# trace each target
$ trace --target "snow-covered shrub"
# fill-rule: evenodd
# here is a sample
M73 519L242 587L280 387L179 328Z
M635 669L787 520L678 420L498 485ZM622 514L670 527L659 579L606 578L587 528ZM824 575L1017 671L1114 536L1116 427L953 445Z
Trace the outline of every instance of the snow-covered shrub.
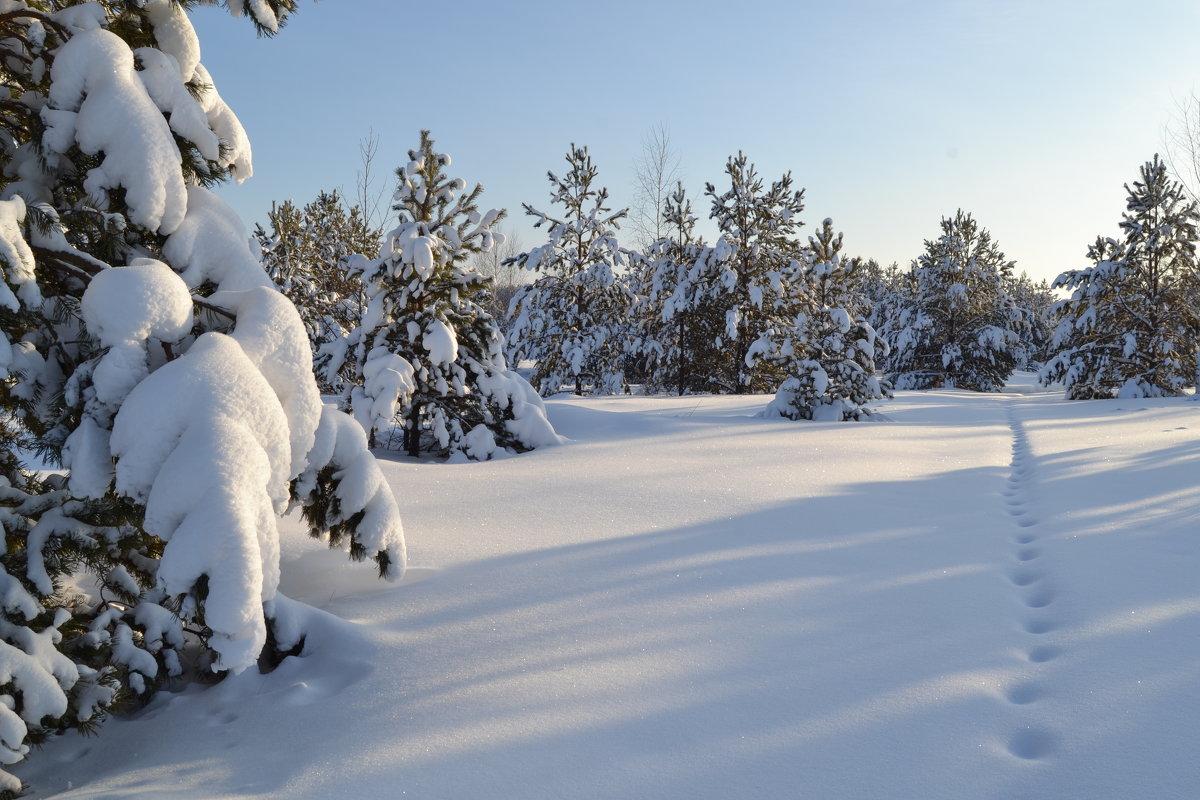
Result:
M344 381L342 404L371 436L399 422L404 428L404 450L414 457L424 450L485 461L501 449L526 450L558 441L538 399L522 378L507 368L500 329L480 303L488 279L468 267L469 255L493 248L503 238L491 228L504 214L500 211L478 212L479 184L468 192L465 180L445 175L451 157L436 152L428 131L422 131L420 148L409 151L409 164L397 170L399 184L394 198L400 224L385 236L382 255L374 261L356 259L350 267L362 276L368 304L350 335L323 348L323 372L328 382Z
M113 701L143 694L183 669L184 627L199 631L214 669L238 671L254 664L270 639L287 649L304 636L301 615L279 597L278 517L296 503L306 506L310 519L341 525L332 538L356 556L373 555L388 578L404 568L403 538L395 503L361 441L335 433L345 424L324 411L313 378L308 338L293 305L274 288L249 248L242 223L206 186L229 177L247 178L252 167L246 135L200 63L199 43L182 4L169 0L59 4L5 0L0 18L0 48L6 76L0 187L0 509L7 547L0 557L0 763L13 763L46 733L94 724ZM276 31L294 4L289 0L227 4L266 34ZM63 474L41 479L22 468L17 447L61 465ZM0 791L19 789L17 780L0 771Z

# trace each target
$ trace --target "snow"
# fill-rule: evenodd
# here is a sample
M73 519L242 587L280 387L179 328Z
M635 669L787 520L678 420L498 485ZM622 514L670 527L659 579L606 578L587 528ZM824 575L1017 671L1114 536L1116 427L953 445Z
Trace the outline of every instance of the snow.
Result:
M848 312L842 308L830 308L827 313L835 327L843 333L848 333L852 325L852 321Z
M295 306L281 293L272 288L260 287L244 291L220 295L238 317L232 338L239 343L248 359L262 374L280 402L289 425L291 458L289 477L296 477L307 465L307 455L313 446L316 430L322 418L322 403L317 386L313 380L312 355L304 325Z
M129 266L105 270L93 277L82 297L82 313L88 329L100 339L102 346L108 347L127 342L144 342L151 337L164 342L173 342L187 334L191 327L192 300L186 285L168 266L154 259L135 259Z
M458 342L454 331L439 319L433 319L427 326L422 338L422 345L429 355L429 361L434 364L449 365L458 359Z
M8 200L0 200L0 307L17 312L22 302L27 307L35 307L42 301L36 281L34 256L22 233L21 224L25 220L26 206L19 196ZM0 352L0 368L7 365ZM7 283L17 287L16 295Z
M374 348L369 352L362 368L364 385L353 390L352 401L355 417L366 432L385 430L392 425L401 406L415 390L415 370L410 362L381 346Z
M202 335L184 357L161 367L134 388L114 420L111 440L117 492L146 505L145 530L167 541L157 572L158 582L168 596L187 593L202 576L209 582L204 620L214 633L208 644L219 654L222 668L241 670L254 663L267 636L260 604L274 597L278 582L278 538L275 515L287 507L292 455L288 421L270 385L235 339L216 332Z
M240 16L249 11L257 23L267 30L273 33L279 31L279 19L266 0L229 0L226 5L234 16Z
M253 176L252 155L252 148L247 135L240 121L215 89L212 79L204 66L200 63L195 69L195 81L203 86L199 96L200 103L212 128L227 149L220 162L223 167L230 168L237 182L240 183Z
M215 283L222 292L237 292L264 286L271 287L271 282L250 250L248 235L242 222L235 212L211 191L199 186L189 186L187 190L186 215L179 226L163 245L163 253L167 261L182 271L181 275L189 287L196 288L207 282Z
M103 498L108 492L113 476L113 466L110 445L110 432L99 425L93 417L85 416L66 439L62 455L63 467L69 470L69 486L74 496L82 498Z
M331 514L327 521L330 526L337 525L361 513L361 517L355 527L358 540L367 554L384 553L387 557L387 570L382 576L390 580L397 580L403 576L407 564L406 545L400 516L392 491L378 465L368 449L364 429L350 417L331 406L324 406L317 434L317 440L309 457L309 472L300 477L300 485L305 492L317 472L331 466L342 475L336 490L339 514Z
M8 340L7 335L0 331L0 381L9 377L9 368L11 367L13 359L13 352L11 344Z
M97 29L108 22L107 12L99 2L86 2L78 5L60 10L54 13L52 17L54 21L76 34Z
M175 272L166 265L154 259L135 259L129 266L103 270L91 280L81 299L81 311L86 326L108 350L94 370L93 381L98 402L115 409L134 386L149 373L148 346L150 338L165 343L177 342L190 332L192 320L192 299L187 287Z
M131 222L168 235L180 225L186 206L185 184L181 170L181 156L162 113L149 96L134 67L133 55L124 41L109 31L98 29L78 33L59 48L51 72L52 82L45 121L50 128L45 143L60 154L75 142L86 155L102 155L101 164L90 170L83 188L100 196L117 187L125 188Z
M1200 494L1194 469L1200 446L1195 404L1180 398L1066 402L1057 394L984 394L946 390L899 393L869 421L853 424L757 419L767 398L730 396L558 398L545 402L551 423L570 443L516 457L454 464L398 459L379 464L402 504L412 567L400 583L370 582L291 522L283 533L282 592L309 605L304 652L267 675L249 669L216 685L163 693L132 718L107 722L98 737L62 736L13 769L38 798L300 799L333 797L576 798L1021 798L1182 798L1200 795L1199 601L1196 588Z
M200 154L206 159L219 161L219 139L210 126L207 115L189 91L181 74L181 66L175 57L154 48L147 47L135 49L134 54L143 68L137 73L151 98L159 109L166 115L172 131L195 144Z
M200 62L200 47L198 38L187 15L180 6L170 0L151 0L143 5L143 10L152 26L159 50L173 57L181 79L186 82L192 79Z

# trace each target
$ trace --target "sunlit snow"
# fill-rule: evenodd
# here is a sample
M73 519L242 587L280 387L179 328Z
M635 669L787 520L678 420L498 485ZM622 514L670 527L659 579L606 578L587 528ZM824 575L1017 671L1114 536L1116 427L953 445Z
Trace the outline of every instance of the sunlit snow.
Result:
M1020 375L1005 395L946 391L903 392L866 423L819 423L757 418L769 397L557 398L545 406L567 445L480 463L441 463L394 457L382 464L405 518L411 567L401 584L371 582L292 525L283 535L282 592L315 607L304 652L265 676L250 670L210 687L162 693L139 715L107 724L96 739L68 734L13 770L42 798L313 798L345 797L548 798L1184 798L1200 793L1200 694L1200 592L1196 585L1200 507L1197 405L1185 398L1066 402L1057 394L1029 394L1032 376Z

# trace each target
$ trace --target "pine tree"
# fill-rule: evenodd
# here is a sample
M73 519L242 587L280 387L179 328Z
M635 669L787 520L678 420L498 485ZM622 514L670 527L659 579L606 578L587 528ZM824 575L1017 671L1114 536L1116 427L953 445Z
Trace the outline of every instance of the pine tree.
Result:
M288 652L304 637L306 611L279 594L277 518L298 502L314 521L314 531L359 558L371 556L388 578L404 570L403 540L395 504L352 421L322 411L302 326L293 306L269 284L235 215L205 187L230 177L248 178L252 166L244 132L199 61L200 47L184 9L193 3L105 0L88 4L8 3L0 17L0 40L8 98L0 111L4 134L0 231L0 513L6 538L0 575L0 763L15 763L35 741L56 730L94 725L113 701L145 697L152 687L181 674L185 629L196 631L216 670L243 670L269 651ZM292 7L290 0L269 0L251 5L251 22L264 34L276 32ZM39 480L20 463L24 451L63 468L63 475ZM15 791L20 782L0 771L0 790Z
M1200 312L1195 301L1199 277L1196 252L1197 230L1200 214L1195 201L1188 201L1180 184L1170 178L1162 161L1157 156L1140 168L1141 179L1125 187L1129 196L1121 225L1122 240L1098 238L1088 251L1093 267L1065 272L1054 281L1054 287L1071 290L1071 297L1055 306L1059 321L1053 341L1058 353L1041 372L1043 383L1062 382L1069 398L1078 399L1124 396L1160 396L1177 394L1197 377L1196 347L1200 337Z
M609 191L596 185L597 171L586 149L572 144L566 158L570 169L562 179L549 172L551 202L565 209L561 220L525 204L525 212L536 219L534 227L548 227L548 243L516 257L513 262L540 275L517 292L513 300L508 354L511 360L529 359L535 361L534 384L542 395L554 394L571 384L575 393L613 394L624 390L629 312L634 296L617 271L628 268L636 255L619 246L616 233L627 210L613 211L605 205Z
M662 215L662 229L668 234L652 243L641 263L643 268L634 290L638 303L632 315L636 322L634 350L645 363L647 393L669 390L679 394L709 390L709 372L716 367L720 355L714 344L725 319L702 302L694 302L690 278L705 246L694 230L697 220L681 183L666 199Z
M872 259L859 266L858 272L867 321L878 334L879 340L886 346L876 351L876 366L880 374L887 375L895 373L891 366L893 353L887 343L886 331L890 322L898 317L903 309L912 302L912 271L901 268L897 262L893 262L885 268Z
M268 275L297 308L306 327L319 375L325 374L320 368L322 348L345 337L362 315L366 303L362 281L346 269L347 258L356 254L377 254L382 232L367 225L360 206L347 206L336 191L319 193L315 200L299 208L290 200L272 206L268 216L269 231L257 226L255 236L262 251L263 266ZM322 381L322 391L339 392L340 385Z
M343 397L343 407L352 412L370 434L389 428L397 419L403 427L403 449L412 457L426 451L486 460L500 448L523 450L557 441L538 396L521 377L508 370L503 353L503 337L494 319L480 306L488 279L467 267L470 255L492 249L501 237L491 229L504 213L493 209L481 215L476 204L483 188L477 184L468 192L465 180L446 176L451 157L437 152L428 131L422 131L419 148L409 151L409 164L397 170L398 186L393 207L399 217L398 226L386 235L383 257L357 266L366 287L367 309L358 325L335 351L325 369L331 382L344 362L354 370Z
M687 309L706 308L723 316L722 327L712 344L726 354L711 377L714 388L733 393L765 392L777 387L783 376L766 359L748 360L752 345L764 336L772 337L785 331L804 304L802 275L791 267L802 254L803 246L795 238L802 223L797 216L803 211L803 190L793 190L790 172L767 186L741 152L727 161L726 170L731 188L719 193L712 183L706 184L706 193L712 200L711 216L722 234L715 245L701 253L689 277Z
M1023 273L1007 282L1006 291L1020 311L1021 321L1017 331L1021 340L1017 363L1018 369L1039 369L1051 356L1050 349L1054 333L1052 308L1057 301L1057 296L1047 280L1036 281Z
M875 350L887 348L864 317L866 303L859 290L861 260L842 256L842 233L836 233L831 219L826 219L799 261L793 265L790 283L805 285L803 309L798 311L791 326L776 333L764 333L751 349L749 360L772 363L786 376L764 415L832 421L859 419L870 414L869 404L891 394L888 385L876 375Z
M954 217L941 220L942 236L925 242L925 252L912 264L910 293L895 318L885 324L882 331L893 350L890 365L896 389L955 388L999 392L1019 361L1021 313L1005 289L1013 268L985 228L980 227L970 214L959 210Z

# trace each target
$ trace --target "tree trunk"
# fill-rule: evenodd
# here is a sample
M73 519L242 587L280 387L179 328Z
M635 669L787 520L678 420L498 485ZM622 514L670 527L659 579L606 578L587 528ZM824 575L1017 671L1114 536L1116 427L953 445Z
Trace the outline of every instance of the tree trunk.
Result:
M414 406L406 416L404 422L403 448L410 457L418 457L420 453L420 406Z

